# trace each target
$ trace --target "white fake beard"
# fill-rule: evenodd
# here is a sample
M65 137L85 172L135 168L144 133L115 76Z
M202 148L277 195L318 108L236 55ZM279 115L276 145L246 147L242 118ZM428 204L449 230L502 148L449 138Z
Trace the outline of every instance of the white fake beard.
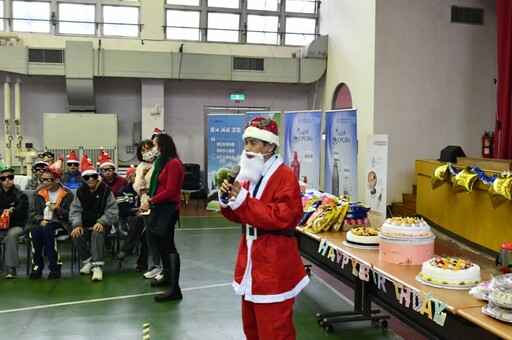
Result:
M260 153L249 152L243 151L241 156L240 163L240 171L237 177L237 180L242 181L249 181L255 185L260 179L263 171L264 165L264 156ZM250 158L247 156L253 156Z

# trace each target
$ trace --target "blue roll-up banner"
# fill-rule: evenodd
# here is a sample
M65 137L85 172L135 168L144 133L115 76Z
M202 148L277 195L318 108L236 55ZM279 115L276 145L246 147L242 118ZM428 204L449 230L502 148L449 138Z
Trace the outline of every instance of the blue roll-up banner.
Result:
M321 136L321 129L322 111L299 111L297 112L285 112L284 121L285 121L284 142L282 146L284 150L284 163L291 167L299 180L307 183L307 188L314 188L318 189L320 184L320 158Z
M324 191L337 196L344 195L349 196L352 202L358 202L358 165L357 156L358 150L357 127L357 109L348 109L346 110L334 110L325 112L325 136L326 134L325 146Z
M209 114L207 117L207 136L208 140L207 147L207 162L208 166L207 173L207 179L208 187L211 191L217 189L215 183L215 175L219 169L224 168L231 169L233 165L238 164L243 148L243 142L242 137L244 129L244 122L245 116L242 114Z

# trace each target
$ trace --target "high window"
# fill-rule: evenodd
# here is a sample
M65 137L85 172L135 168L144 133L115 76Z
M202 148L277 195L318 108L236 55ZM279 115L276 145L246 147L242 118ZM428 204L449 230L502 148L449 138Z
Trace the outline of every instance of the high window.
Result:
M39 33L50 33L50 2L26 1L12 1L13 22L12 25L13 31Z

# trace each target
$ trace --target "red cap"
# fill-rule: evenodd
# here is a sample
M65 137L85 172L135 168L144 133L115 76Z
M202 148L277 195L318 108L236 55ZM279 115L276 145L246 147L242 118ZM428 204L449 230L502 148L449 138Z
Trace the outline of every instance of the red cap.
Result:
M502 244L500 248L503 250L512 250L512 242L506 242Z

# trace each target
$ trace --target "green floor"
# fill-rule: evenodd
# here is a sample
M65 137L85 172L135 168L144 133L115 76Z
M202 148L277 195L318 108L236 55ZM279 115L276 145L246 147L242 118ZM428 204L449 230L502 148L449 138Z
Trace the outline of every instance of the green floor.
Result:
M64 260L63 277L55 282L44 279L36 281L28 280L25 274L25 258L18 270L18 278L14 280L1 279L0 284L1 297L0 301L1 339L142 339L144 327L149 328L150 339L244 339L241 325L239 296L235 295L231 286L233 265L240 236L240 228L221 217L210 217L185 217L181 219L181 229L176 230L176 243L182 259L181 283L184 299L178 302L154 303L152 296L158 289L149 287L149 280L144 280L141 274L135 272L135 256L129 257L120 270L108 253L103 282L92 282L89 276L71 275L69 261L69 245L62 246ZM350 310L351 306L344 298L321 279L313 274L310 283L296 300L294 316L298 339L398 339L395 334L369 322L364 322L335 325L333 333L328 333L316 323L315 313L336 310ZM25 249L23 244L18 252L25 255Z

